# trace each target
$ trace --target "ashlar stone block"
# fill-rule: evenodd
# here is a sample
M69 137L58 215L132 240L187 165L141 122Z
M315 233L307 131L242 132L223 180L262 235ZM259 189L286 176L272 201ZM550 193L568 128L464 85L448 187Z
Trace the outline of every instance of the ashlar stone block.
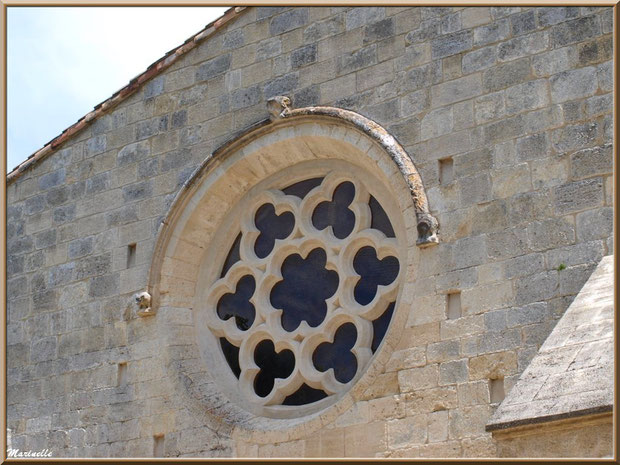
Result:
M556 103L590 96L595 93L598 87L596 68L592 67L585 67L585 68L563 71L555 75L550 78L551 90L551 102Z

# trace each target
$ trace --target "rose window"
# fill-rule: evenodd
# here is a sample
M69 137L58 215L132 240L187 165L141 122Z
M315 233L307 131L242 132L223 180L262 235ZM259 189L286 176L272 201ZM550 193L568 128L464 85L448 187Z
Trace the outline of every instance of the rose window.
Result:
M395 307L402 268L394 230L385 210L368 189L375 187L340 173L330 173L323 177L312 177L281 188L266 189L249 199L239 211L235 230L229 231L222 262L217 265L217 278L206 291L203 316L205 325L215 337L221 358L230 375L237 379L238 391L245 401L257 406L296 406L314 403L346 391L364 372L386 333Z

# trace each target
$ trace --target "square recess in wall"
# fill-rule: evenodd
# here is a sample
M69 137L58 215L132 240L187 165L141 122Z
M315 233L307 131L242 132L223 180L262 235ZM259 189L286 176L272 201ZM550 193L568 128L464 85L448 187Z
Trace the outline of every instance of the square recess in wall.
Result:
M462 314L461 307L461 296L460 292L453 292L448 294L447 293L446 304L446 313L447 319L456 319L460 318Z
M439 159L439 181L440 185L447 185L453 182L454 180L453 160L450 156L450 158Z
M505 398L504 380L502 377L497 379L490 379L489 381L490 403L499 403Z
M136 250L137 246L136 243L133 243L128 245L127 252L127 268L131 268L135 265L136 257Z

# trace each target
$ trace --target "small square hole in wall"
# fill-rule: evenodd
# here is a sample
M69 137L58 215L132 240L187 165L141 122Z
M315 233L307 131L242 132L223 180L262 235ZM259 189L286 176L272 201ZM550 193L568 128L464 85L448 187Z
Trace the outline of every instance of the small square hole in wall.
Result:
M453 158L447 158L439 160L439 181L440 185L446 185L452 183L454 179L453 162Z
M163 434L159 434L154 436L153 456L156 457L164 457L164 438L165 438Z
M136 255L136 247L137 247L135 243L133 243L128 245L127 254L127 268L133 267L135 265Z
M447 293L446 313L447 319L457 319L462 316L461 311L461 296L460 292L453 292L448 294Z
M125 386L127 383L127 362L122 362L118 364L117 382L117 386L120 387Z
M505 397L504 384L504 378L499 378L497 379L490 379L489 381L490 403L498 403L502 401Z

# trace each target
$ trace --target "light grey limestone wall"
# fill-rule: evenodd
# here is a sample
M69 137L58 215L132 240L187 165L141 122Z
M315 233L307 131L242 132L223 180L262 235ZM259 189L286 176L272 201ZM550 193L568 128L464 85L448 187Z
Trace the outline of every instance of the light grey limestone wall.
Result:
M484 427L496 404L490 404L488 378L504 377L505 391L511 387L603 255L612 254L612 8L591 7L367 8L317 7L253 7L110 112L8 186L8 349L8 424L14 449L51 449L56 456L153 456L155 435L165 434L163 453L167 456L287 455L472 456L496 455L496 446ZM411 155L422 176L433 212L440 221L441 244L424 252L427 275L401 344L369 397L335 425L296 443L234 444L227 436L227 426L201 412L191 412L177 402L158 350L153 320L135 318L128 308L132 294L144 288L157 229L175 194L197 165L230 136L267 117L266 99L275 95L289 95L296 107L321 104L353 109L389 129ZM446 293L461 291L461 318L446 320ZM128 268L128 245L136 243L135 262ZM118 363L127 363L126 381L118 379ZM440 160L444 167L453 169L440 179Z

